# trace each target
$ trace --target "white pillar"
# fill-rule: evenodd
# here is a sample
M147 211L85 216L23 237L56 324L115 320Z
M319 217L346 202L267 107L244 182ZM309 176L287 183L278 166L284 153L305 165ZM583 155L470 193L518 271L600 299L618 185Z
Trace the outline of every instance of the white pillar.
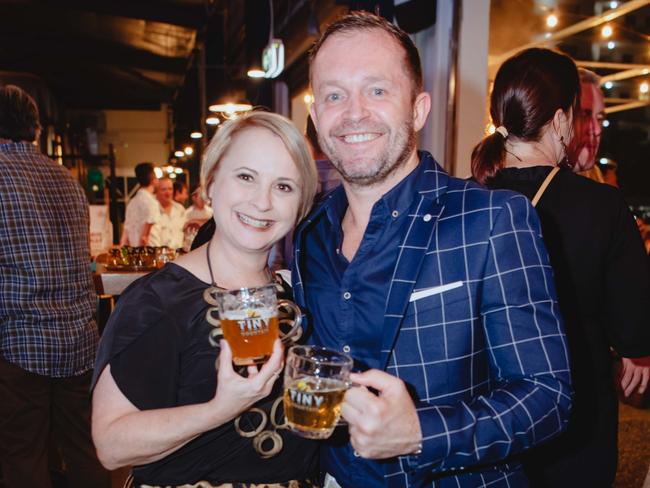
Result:
M471 153L473 148L484 136L485 127L488 122L488 65L489 19L490 0L463 0L459 36L457 89L456 100L456 126L454 131L455 143L455 163L453 167L453 175L463 178L468 177L471 173Z

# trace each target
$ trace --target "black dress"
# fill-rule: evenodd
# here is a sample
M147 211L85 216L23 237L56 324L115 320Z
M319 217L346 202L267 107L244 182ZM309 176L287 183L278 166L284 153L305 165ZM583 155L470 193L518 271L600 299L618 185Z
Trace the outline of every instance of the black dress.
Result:
M592 181L563 168L553 179L536 207L541 222L543 235L554 271L559 302L568 338L575 396L568 431L557 439L530 452L526 464L532 486L556 487L611 487L615 477L617 460L617 428L618 406L613 377L610 346L622 356L635 357L650 355L650 286L643 245L633 217L618 189ZM551 169L549 165L527 168L505 168L487 183L490 188L515 190L532 199Z
M204 320L208 305L201 296L208 285L180 266L170 263L160 270L143 277L128 288L120 298L101 339L92 387L106 365L110 364L112 377L124 395L140 410L174 407L205 402L214 397L217 381L215 363L220 349L210 345L208 335L212 327ZM269 420L264 430L278 432L284 448L276 455L265 460L254 448L254 437L242 437L231 422L206 432L163 459L132 469L136 484L171 485L197 482L203 480L216 484L229 482L268 483L292 480L317 479L317 443L294 435L282 428L277 429L270 420L273 403L282 393L282 380L276 382L271 395L254 406L265 411ZM249 411L241 416L240 429L245 432L254 431L260 424L261 414ZM284 414L280 401L275 417L277 425L284 422ZM263 443L264 451L271 448L268 440Z

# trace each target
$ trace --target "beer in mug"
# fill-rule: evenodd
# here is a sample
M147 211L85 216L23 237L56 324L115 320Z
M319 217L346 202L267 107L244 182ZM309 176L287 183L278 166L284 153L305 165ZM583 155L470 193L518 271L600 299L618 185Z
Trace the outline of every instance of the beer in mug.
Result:
M222 313L220 322L224 337L228 342L232 350L235 364L244 365L258 362L262 362L268 358L272 352L274 340L278 338L279 332L277 310L273 309L255 309L231 311Z
M349 373L352 367L352 359L345 354L314 346L293 346L289 351L285 370L284 399L284 407L287 423L291 430L304 437L323 440L331 435L339 420L341 407L348 384Z
M249 365L261 363L267 360L273 352L273 343L280 336L286 342L301 334L301 313L299 308L290 301L283 299L277 300L275 284L270 284L258 287L225 290L214 287L206 290L205 301L216 306L212 310L218 311L219 319L215 322L211 320L211 312L208 312L208 321L216 328L209 336L212 343L218 333L222 333L232 350L233 362L237 365ZM290 328L287 332L287 324Z

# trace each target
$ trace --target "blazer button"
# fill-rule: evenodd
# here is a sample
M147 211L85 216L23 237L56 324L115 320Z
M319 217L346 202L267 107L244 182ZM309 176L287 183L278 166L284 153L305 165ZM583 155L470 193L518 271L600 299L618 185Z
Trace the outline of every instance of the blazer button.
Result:
M423 219L425 222L429 222L432 218L433 217L429 214L425 214L423 217Z
M351 297L351 293L346 291L343 295L343 297L345 300L349 300Z

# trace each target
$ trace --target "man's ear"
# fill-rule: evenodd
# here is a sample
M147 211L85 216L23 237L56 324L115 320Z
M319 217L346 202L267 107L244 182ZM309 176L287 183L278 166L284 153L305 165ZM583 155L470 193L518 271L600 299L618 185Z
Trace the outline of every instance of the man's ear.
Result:
M429 114L431 106L431 100L430 95L426 92L422 92L418 94L413 104L413 126L416 133L421 130L425 123Z
M317 124L318 122L318 117L315 108L315 104L312 102L309 107L309 112L312 120L315 126L316 130L318 130Z

